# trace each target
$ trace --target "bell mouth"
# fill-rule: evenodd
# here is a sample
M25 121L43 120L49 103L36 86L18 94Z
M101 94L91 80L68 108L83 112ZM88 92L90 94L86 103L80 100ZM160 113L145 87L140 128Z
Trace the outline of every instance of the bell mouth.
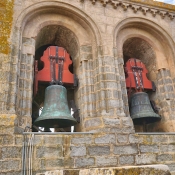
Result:
M161 117L156 113L154 111L152 107L147 93L143 92L137 92L131 96L129 100L130 100L130 114L134 124L137 125L141 125L146 124L153 123L157 122L161 120Z
M73 126L77 124L76 120L73 118L72 117L72 121L69 117L68 119L48 119L38 120L37 122L37 119L34 123L35 125L41 127L56 128L63 128Z

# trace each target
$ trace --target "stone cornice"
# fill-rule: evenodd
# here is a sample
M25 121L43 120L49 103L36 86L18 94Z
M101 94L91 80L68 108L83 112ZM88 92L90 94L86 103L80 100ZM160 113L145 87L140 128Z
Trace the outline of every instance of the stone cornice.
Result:
M145 16L147 13L151 13L155 18L156 15L160 15L163 18L167 17L166 16L170 18L171 20L175 18L175 6L167 4L161 3L162 2L157 2L150 0L140 1L142 0L133 0L129 1L125 0L80 0L81 2L88 1L92 1L92 4L94 4L97 2L95 1L100 1L102 3L104 7L108 4L111 4L114 8L118 8L116 7L120 6L124 9L122 10L128 10L126 9L131 8L135 14L138 11L142 11Z

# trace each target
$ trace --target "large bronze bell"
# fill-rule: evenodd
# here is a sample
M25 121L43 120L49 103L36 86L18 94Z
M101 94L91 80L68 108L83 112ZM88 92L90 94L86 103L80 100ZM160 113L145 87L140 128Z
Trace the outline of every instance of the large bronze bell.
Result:
M130 99L130 112L131 118L132 118L135 125L140 125L144 124L153 123L159 121L160 121L161 117L157 114L154 112L152 107L147 93L143 92L140 92L133 94Z
M75 119L71 116L68 106L67 99L67 93L66 88L60 85L52 85L48 87L47 87L45 91L45 95L44 106L41 115L35 120L34 124L37 126L49 128L62 128L72 126L76 124L77 123Z

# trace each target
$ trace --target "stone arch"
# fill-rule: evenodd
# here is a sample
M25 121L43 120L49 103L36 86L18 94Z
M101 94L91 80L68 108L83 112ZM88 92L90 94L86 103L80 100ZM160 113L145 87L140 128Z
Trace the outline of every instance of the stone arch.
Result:
M149 43L153 48L155 52L157 59L157 69L161 69L161 68L165 67L165 65L161 65L160 60L165 61L165 59L167 63L166 67L167 66L174 64L173 58L175 57L175 52L173 40L165 30L157 24L151 21L147 20L143 18L127 18L119 23L116 27L114 31L114 47L117 47L117 51L118 51L117 55L122 58L123 52L122 50L123 44L128 38L135 37L139 37L143 39ZM161 52L164 51L163 53Z
M86 72L88 68L89 70L94 68L91 66L94 59L97 55L98 45L99 47L101 42L100 35L98 29L92 19L87 15L80 10L72 6L62 2L44 2L40 3L37 3L25 9L19 16L16 22L15 28L19 38L20 38L20 42L14 45L15 49L19 51L16 55L20 54L19 61L20 65L19 70L20 70L17 74L17 80L18 84L12 86L17 87L17 98L16 103L13 97L10 97L11 102L17 104L16 110L14 104L14 108L17 112L18 120L25 120L24 126L29 125L30 121L31 111L32 88L33 80L33 72L32 68L33 64L33 59L35 52L36 43L37 35L44 27L51 26L61 26L66 29L70 30L74 35L78 46L78 50L76 54L74 54L76 60L75 65L80 68L76 72L77 74L80 69ZM86 90L88 84L91 84L89 80L85 81L83 80L85 73L80 74L78 78L81 82L81 87L78 88L78 92L84 92L84 94L77 93L77 99L79 99L80 108L87 113L87 106L83 104L83 97L91 93L95 94L93 88L92 89L93 92ZM15 39L16 36L11 36ZM87 101L90 101L90 96ZM25 70L27 66L29 69Z
M156 93L151 93L150 98L155 101L156 101L156 105L160 108L159 113L162 117L163 121L158 124L150 125L150 128L148 125L149 131L174 131L173 125L171 128L168 128L167 123L169 119L175 120L171 117L168 117L174 115L173 109L168 111L168 108L172 108L169 104L174 102L174 96L175 94L173 82L174 76L174 70L173 72L175 54L174 45L172 39L165 30L158 25L152 22L145 19L135 18L129 18L120 22L116 27L114 32L115 40L114 45L117 51L116 56L117 61L118 59L120 69L122 74L124 75L123 66L127 55L126 53L130 51L128 55L130 57L139 57L145 63L148 68L150 72L149 76L152 81L154 81L157 87ZM125 112L129 115L127 98L127 94L125 90L123 90L123 99L125 106ZM125 85L124 78L120 80L123 85L122 89L126 89Z

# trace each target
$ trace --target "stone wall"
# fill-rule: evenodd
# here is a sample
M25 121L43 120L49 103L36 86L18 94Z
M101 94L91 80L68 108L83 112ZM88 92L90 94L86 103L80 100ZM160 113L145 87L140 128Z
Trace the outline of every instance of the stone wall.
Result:
M174 154L175 146L175 135L152 135L124 134L126 133L120 134L113 133L107 134L88 133L72 134L66 134L55 133L51 135L44 134L39 135L35 135L30 145L33 145L32 158L32 170L33 174L56 170L65 169L73 169L96 168L113 167L134 166L143 165L164 164L168 166L172 174L175 174L175 158ZM28 134L25 140L27 145L26 154L26 161L24 159L24 151L22 148L22 136L15 136L9 135L3 134L5 135L1 135L1 140L2 146L0 147L1 163L1 169L4 174L12 173L16 174L20 172L22 167L22 162L25 163L26 162L25 168L27 171L29 168L29 159L28 155L27 150L29 151L29 140L32 135ZM23 158L21 161L22 153L23 151Z

